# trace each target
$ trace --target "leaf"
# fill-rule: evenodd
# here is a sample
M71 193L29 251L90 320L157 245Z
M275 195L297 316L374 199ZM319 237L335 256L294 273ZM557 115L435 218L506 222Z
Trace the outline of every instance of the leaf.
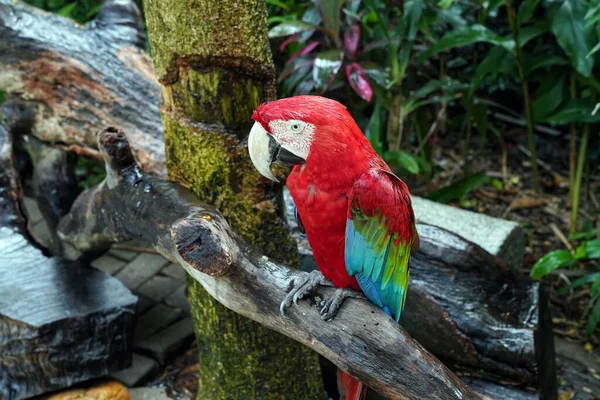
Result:
M365 134L367 138L376 152L381 155L383 150L382 137L383 132L382 121L381 102L376 102L376 103L368 125L365 131Z
M359 96L368 102L372 99L373 91L367 79L366 73L362 67L357 63L353 63L346 67L346 73L347 79L351 86Z
M300 21L290 21L281 23L277 25L269 30L268 37L272 39L273 38L283 37L296 34L297 33L303 32L316 29L316 26Z
M560 75L557 77L557 73L550 73L546 75L539 89L534 95L534 99L532 105L532 112L534 121L537 122L542 120L551 114L562 102L567 89L565 85L566 74L562 71L558 71Z
M600 239L595 239L597 240L590 240L583 243L579 246L584 246L586 250L587 258L590 259L596 259L600 258Z
M475 25L462 27L448 33L438 41L436 45L423 53L416 59L418 64L433 56L445 50L464 46L479 42L485 42L500 46L510 51L514 51L514 41L508 38L504 38L482 25L476 24Z
M564 58L564 57L556 55L549 55L545 54L538 57L531 59L526 57L524 64L524 68L525 76L536 70L544 67L553 66L560 66L569 65L569 61Z
M478 187L488 183L491 179L490 177L483 173L470 175L448 186L439 189L432 193L428 197L429 199L437 202L444 203L460 198L468 194L469 192Z
M378 85L384 88L388 85L390 80L388 72L382 67L372 62L369 61L360 63L363 69L364 69L368 77L374 81Z
M557 294L562 294L568 291L568 290L576 288L592 282L600 282L600 272L595 272L581 277L574 281L569 285L563 287L557 291Z
M72 11L77 7L78 4L79 3L76 2L68 4L56 11L57 14L65 17L69 17L70 16Z
M569 124L573 122L600 122L600 114L592 115L595 105L595 103L589 99L576 99L574 100L569 100L565 105L560 107L551 115L545 118L542 122L547 122L552 124L561 125Z
M588 320L588 322L586 328L586 333L590 336L593 334L597 324L600 318L600 300L599 302L595 296L590 302L590 303L595 300L596 304Z
M438 80L431 80L419 89L411 93L406 100L406 105L409 105L425 97L435 91L441 89L441 82Z
M4 92L0 90L0 105L4 103L5 99L5 92Z
M586 56L587 57L589 57L596 53L599 49L600 51L600 41L591 49Z
M545 255L537 261L533 267L530 275L532 279L540 279L558 268L569 266L574 264L575 260L572 254L567 250L555 250Z
M518 27L529 21L535 10L540 0L524 0L519 7L517 15L517 21Z
M387 163L392 164L396 164L404 168L410 173L415 175L419 173L419 163L416 157L408 153L401 151L396 151L394 152L386 152L384 155L384 159Z
M405 34L404 32L404 37L410 42L414 41L418 30L419 21L420 21L422 13L425 7L425 3L421 0L413 0L411 1L406 1L404 5L404 12L403 16L404 24L407 28Z
M438 3L438 7L445 9L449 8L452 4L456 2L458 0L440 0Z
M344 32L344 50L349 57L353 57L356 53L358 46L360 35L360 26L358 22L354 23L349 31Z
M289 59L286 61L285 65L287 65L293 61L293 60L299 56L305 56L307 55L320 44L318 41L313 41L306 46L302 49L298 51L291 55Z
M568 237L572 240L588 239L592 239L596 234L600 232L600 228L596 228L598 229L594 229L586 230L585 228L583 232L575 233L570 233ZM589 221L588 219L586 222Z
M475 71L471 80L468 95L468 97L472 97L476 90L481 84L486 76L496 71L498 66L505 58L509 56L508 52L503 47L494 47L489 51L487 56L480 62Z
M340 14L341 0L318 0L317 3L321 13L324 22L326 27L332 32L334 36L334 40L338 41L339 30L340 20Z
M547 32L550 28L548 25L547 21L543 20L542 21L538 21L533 24L526 26L519 30L519 34L520 44L522 48L531 40Z
M586 39L584 21L581 14L581 7L573 8L578 5L571 1L564 1L556 11L551 23L551 29L561 47L565 52L571 61L571 63L578 72L584 76L590 77L595 59L586 57L590 51Z
M585 28L587 28L593 25L599 20L600 20L600 3L598 3L594 6L589 8L584 17L585 22L586 20Z
M318 89L326 89L333 80L338 72L342 64L343 53L338 50L328 50L318 54L314 61L313 70L313 79Z

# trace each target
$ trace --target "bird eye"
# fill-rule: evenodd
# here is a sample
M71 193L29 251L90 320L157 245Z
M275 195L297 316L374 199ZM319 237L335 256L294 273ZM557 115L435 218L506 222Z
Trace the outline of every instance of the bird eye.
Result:
M304 128L304 123L301 121L296 120L292 120L288 122L288 128L291 132L296 133L300 133Z

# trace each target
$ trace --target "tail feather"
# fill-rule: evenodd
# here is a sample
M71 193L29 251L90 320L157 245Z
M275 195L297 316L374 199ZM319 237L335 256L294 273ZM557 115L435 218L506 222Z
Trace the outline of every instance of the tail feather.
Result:
M366 398L367 388L365 385L350 375L346 373L340 369L338 369L338 387L340 394L340 400L363 400Z

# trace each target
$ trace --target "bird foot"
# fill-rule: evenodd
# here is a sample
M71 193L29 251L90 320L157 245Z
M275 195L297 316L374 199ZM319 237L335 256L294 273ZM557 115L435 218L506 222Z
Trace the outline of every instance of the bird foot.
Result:
M349 289L337 289L333 296L325 302L325 304L320 312L322 321L329 321L333 319L337 314L341 306L346 298L367 299L362 293Z
M323 286L333 286L331 282L326 279L317 269L309 273L307 277L300 280L296 283L291 291L285 297L280 306L280 312L282 316L285 316L285 309L291 306L292 302L297 306L297 301L303 298L316 287L320 285Z

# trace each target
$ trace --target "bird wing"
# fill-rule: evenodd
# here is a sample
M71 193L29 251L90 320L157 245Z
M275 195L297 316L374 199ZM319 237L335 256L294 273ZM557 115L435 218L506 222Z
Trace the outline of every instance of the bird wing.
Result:
M373 168L356 181L349 196L348 218L346 227L345 260L348 274L356 276L358 283L369 300L381 308L398 322L405 302L409 277L409 264L411 252L416 252L419 240L416 231L414 215L408 190L403 182L391 172L381 169Z

